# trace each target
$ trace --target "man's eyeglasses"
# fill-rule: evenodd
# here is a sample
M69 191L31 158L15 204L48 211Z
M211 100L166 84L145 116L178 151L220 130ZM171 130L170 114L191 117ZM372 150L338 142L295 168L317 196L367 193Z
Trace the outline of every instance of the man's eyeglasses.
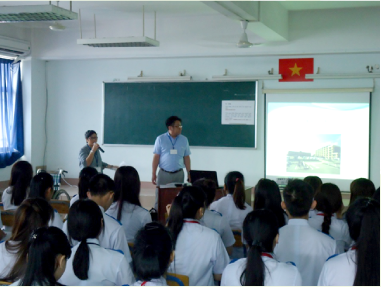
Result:
M97 135L96 137L90 137L90 139L97 140L98 139Z
M179 126L172 126L175 127L182 128L184 126L181 125L177 125Z

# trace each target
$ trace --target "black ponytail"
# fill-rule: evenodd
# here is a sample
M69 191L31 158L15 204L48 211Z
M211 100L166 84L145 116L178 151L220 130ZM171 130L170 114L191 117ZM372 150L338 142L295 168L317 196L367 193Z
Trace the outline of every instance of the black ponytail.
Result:
M245 199L244 179L243 174L237 171L232 171L234 172L229 172L225 177L225 185L229 193L232 194L234 202L237 208L243 210L246 208L245 203L246 197Z
M97 238L101 231L101 224L103 217L101 210L96 203L90 200L82 200L80 199L71 206L68 216L68 227L69 237L81 242L75 254L73 261L73 269L75 274L79 279L84 280L88 279L88 272L90 265L90 250L86 241L88 238Z
M349 228L351 238L355 241L356 255L356 263L357 269L353 286L380 286L380 206L378 202L370 198L358 198L348 209L346 216Z
M168 227L172 233L173 237L174 246L176 246L178 236L182 229L183 225L183 220L186 218L195 218L197 212L200 208L205 207L205 194L201 188L193 186L183 187L178 196L173 200L168 220Z
M278 227L279 227L277 219L274 213L269 210L263 209L261 210L254 210L247 215L243 223L243 235L249 247L247 259L246 267L240 277L240 282L242 286L264 286L265 276L265 268L266 268L261 256L263 252L273 253L274 240L278 233Z
M315 199L317 203L316 209L324 213L324 220L322 224L322 232L328 234L330 229L331 222L331 218L334 213L338 212L342 209L343 205L341 192L337 185L330 183L321 184L320 191L315 195Z
M98 174L97 170L94 168L89 166L84 168L80 171L79 177L78 188L78 193L79 199L87 199L87 193L89 190L89 185L90 179L94 176Z

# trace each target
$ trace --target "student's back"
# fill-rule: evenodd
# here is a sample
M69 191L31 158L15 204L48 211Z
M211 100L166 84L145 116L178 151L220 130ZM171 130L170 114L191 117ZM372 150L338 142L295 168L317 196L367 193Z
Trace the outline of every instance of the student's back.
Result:
M169 267L168 272L189 276L189 283L191 286L200 285L214 285L214 279L220 280L221 275L229 260L228 254L218 233L211 229L201 225L199 221L203 214L205 198L204 192L199 187L185 187L174 200L172 204L168 221L168 226L174 236L175 252L175 259Z
M78 242L72 249L72 255L67 262L67 266L65 271L59 282L66 285L119 285L132 284L135 280L130 267L124 255L117 251L106 249L101 247L97 238L101 232L104 218L99 208L96 203L90 200L77 200L70 209L68 216L68 228L69 236Z
M217 201L213 202L210 206L210 210L214 210L220 213L228 219L231 229L237 229L241 230L243 222L247 214L253 210L251 206L250 206L245 202L244 181L243 175L239 172L235 171L233 172L229 172L225 177L225 188L228 192L227 196L221 198Z
M306 183L300 180L294 180L287 185L283 192L284 200L281 207L286 208L290 218L288 224L279 230L279 240L274 252L278 260L285 262L291 261L295 263L302 276L302 282L304 286L316 285L322 268L324 263L328 258L336 253L336 241L329 236L312 228L307 221L310 208L314 209L316 203L313 199L313 188Z

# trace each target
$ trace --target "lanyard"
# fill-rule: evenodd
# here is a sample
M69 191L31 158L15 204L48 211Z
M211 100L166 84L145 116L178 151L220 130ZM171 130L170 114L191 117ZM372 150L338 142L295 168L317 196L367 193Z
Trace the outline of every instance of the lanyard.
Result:
M168 132L167 134L168 138L169 138L172 145L173 149L175 149L175 145L177 141L178 137L175 137L177 138L173 141L175 142L172 142L172 139L170 135L169 134Z
M273 256L272 255L268 253L263 252L262 251L261 256L270 257L268 258L273 258Z
M96 165L98 168L98 157L96 155L96 151L94 154L94 157L96 161ZM91 150L90 146L88 145L87 145L89 148Z
M193 223L200 224L198 221L184 220L185 223Z

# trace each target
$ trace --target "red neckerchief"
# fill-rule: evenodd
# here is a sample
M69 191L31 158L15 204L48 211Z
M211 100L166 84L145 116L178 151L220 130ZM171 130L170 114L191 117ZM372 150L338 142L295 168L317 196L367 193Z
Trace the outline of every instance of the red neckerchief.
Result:
M273 259L273 256L272 255L268 253L262 252L261 255L262 256L268 257Z
M141 286L145 286L147 282L148 281L143 281L145 282L142 282Z
M193 220L194 221L190 220L184 220L184 222L188 223L192 223L201 224L197 221Z

